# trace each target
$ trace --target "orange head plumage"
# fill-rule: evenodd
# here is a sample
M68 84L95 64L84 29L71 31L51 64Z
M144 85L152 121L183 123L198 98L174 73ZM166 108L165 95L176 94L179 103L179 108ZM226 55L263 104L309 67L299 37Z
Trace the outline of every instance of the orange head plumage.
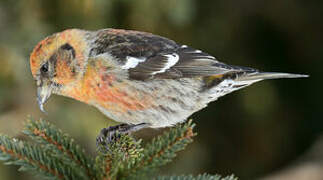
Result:
M80 66L82 66L84 61L84 50L86 46L85 36L83 35L87 32L77 29L70 29L59 33L54 34L50 36L39 42L33 50L30 56L30 66L32 74L35 79L40 72L41 66L50 60L51 57L56 56L64 55L64 50L69 51L73 53L74 58L76 58Z
M78 75L85 66L85 58L87 44L85 36L86 32L81 30L75 29L71 29L60 32L62 33L57 33L46 38L37 44L30 56L30 66L32 74L34 78L37 82L38 88L38 103L43 111L42 105L48 98L52 92L57 92L63 86L73 82L73 81Z

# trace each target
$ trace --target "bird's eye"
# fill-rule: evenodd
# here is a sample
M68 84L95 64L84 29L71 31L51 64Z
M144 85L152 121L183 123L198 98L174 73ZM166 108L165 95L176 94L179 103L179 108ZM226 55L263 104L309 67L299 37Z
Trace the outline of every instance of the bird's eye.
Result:
M41 72L46 73L48 72L48 63L44 63L46 64L43 64L40 70Z

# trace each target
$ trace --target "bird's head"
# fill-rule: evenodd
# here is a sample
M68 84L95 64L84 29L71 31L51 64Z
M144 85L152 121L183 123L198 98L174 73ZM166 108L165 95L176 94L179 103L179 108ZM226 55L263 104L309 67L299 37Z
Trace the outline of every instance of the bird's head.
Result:
M85 56L87 47L85 36L86 32L81 30L75 29L70 29L50 36L38 43L31 54L30 59L30 66L32 74L37 84L37 98L40 109L44 112L43 104L47 101L51 94L54 93L59 94L62 89L67 88L76 80L81 73L84 67L86 58Z

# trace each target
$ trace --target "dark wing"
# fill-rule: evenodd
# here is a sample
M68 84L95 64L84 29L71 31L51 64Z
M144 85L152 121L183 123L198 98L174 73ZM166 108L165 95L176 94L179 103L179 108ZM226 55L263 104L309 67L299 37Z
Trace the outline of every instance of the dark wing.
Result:
M130 79L143 80L155 78L176 78L202 76L209 76L219 74L224 74L230 72L239 72L243 68L239 67L227 65L218 61L212 56L199 50L194 49L184 45L179 45L173 41L163 37L144 32L109 29L98 31L97 39L94 43L94 47L90 52L90 56L92 56L108 52L118 60L122 69L128 69Z
M153 77L158 78L177 78L186 77L203 76L207 76L219 74L223 74L233 70L234 68L225 64L218 62L213 56L186 46L184 45L175 50L171 50L167 52L161 52L154 56L149 58L144 61L139 63L136 67L129 69L130 77L136 79L142 79L140 80L148 79Z
M136 31L116 29L103 29L105 30L100 30L95 33L93 37L89 37L95 39L91 46L93 47L90 51L90 56L95 56L100 54L109 53L118 59L122 65L128 60L125 58L129 57L144 58L142 57L148 58L152 57L158 54L158 53L174 49L176 49L180 46L173 41L166 38L149 33Z

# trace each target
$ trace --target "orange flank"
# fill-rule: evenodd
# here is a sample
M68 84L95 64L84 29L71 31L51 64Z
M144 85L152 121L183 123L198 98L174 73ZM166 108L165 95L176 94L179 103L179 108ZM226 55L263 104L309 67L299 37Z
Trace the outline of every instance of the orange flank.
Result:
M115 75L107 73L106 68L101 66L100 61L96 61L95 65L88 65L86 72L83 77L79 82L79 84L75 84L74 87L66 92L62 92L64 95L69 96L80 101L90 104L98 105L109 111L123 113L130 111L143 110L148 108L152 106L152 101L149 95L147 95L132 93L130 97L126 91L130 91L129 89L121 87L126 87L129 85L125 82L119 82L115 80Z

